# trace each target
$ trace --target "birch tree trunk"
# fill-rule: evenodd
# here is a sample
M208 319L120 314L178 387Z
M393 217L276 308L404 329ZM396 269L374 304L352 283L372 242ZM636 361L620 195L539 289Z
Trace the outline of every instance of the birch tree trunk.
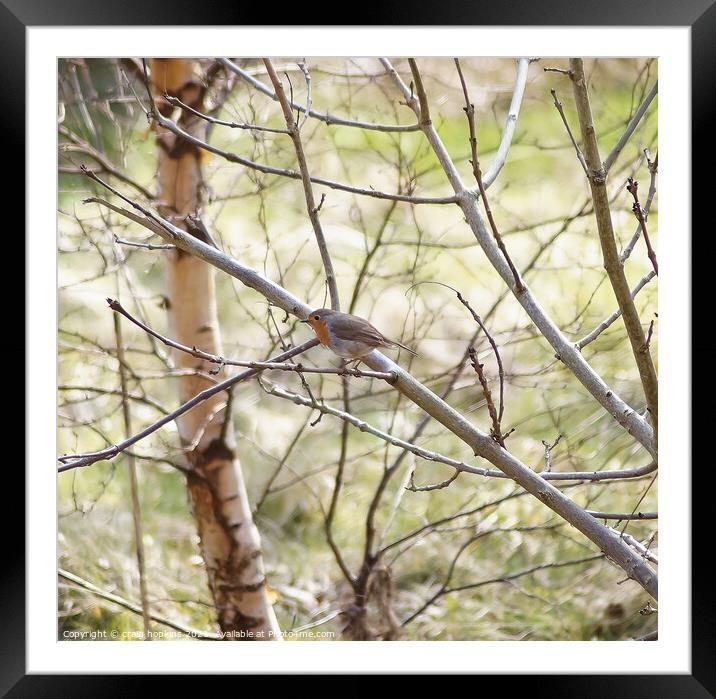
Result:
M253 521L239 460L232 426L230 401L226 394L218 394L177 419L182 444L194 446L187 454L191 469L187 477L187 489L197 528L219 626L229 639L280 640L278 624L267 594L260 538ZM213 268L200 259L177 249L170 253L167 268L167 302L170 336L181 343L217 354L222 353L217 316ZM200 151L193 145L158 127L157 138L160 213L199 238L202 233L186 223L186 216L197 213L201 206L202 168ZM151 60L151 77L156 109L167 117L174 109L163 97L165 93L201 112L206 88L196 74L198 63L187 59L172 58ZM180 401L185 401L210 385L205 377L190 375L179 378ZM183 109L179 120L185 130L204 139L207 123ZM177 368L208 371L212 365L176 350L173 357Z

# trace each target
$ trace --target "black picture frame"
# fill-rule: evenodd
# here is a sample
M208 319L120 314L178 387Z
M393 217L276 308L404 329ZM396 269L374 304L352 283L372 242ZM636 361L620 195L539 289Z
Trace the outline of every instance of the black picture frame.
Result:
M419 5L386 0L370 5L370 17L362 11L359 24L442 25L599 26L691 26L692 110L692 158L692 225L700 234L697 258L708 264L713 237L706 216L714 152L713 123L716 77L716 0L647 1L603 0L592 3L557 0L475 3L465 0ZM124 0L120 2L91 2L87 0L0 0L0 70L6 99L0 112L3 123L4 144L15 166L4 189L7 202L20 202L25 184L25 141L33 136L25 132L25 29L30 26L145 25L265 25L265 9L259 5L223 2L197 3L186 0ZM700 463L692 470L692 601L691 675L662 675L655 666L653 675L553 675L537 678L524 675L511 676L509 690L523 690L531 696L608 697L716 697L716 619L714 613L714 586L709 571L711 545L708 499L711 495L707 480L711 465L708 459ZM25 607L33 602L25 597L25 543L14 533L25 502L15 495L12 507L1 508L6 521L0 582L0 693L4 696L118 696L145 689L147 677L118 676L25 675ZM304 24L307 18L315 25L335 23L335 6L320 1L308 12L304 3L281 8L281 25ZM716 348L710 328L692 338L692 367L710 367ZM693 403L693 435L708 435L713 411L711 399L702 411ZM8 458L3 483L7 492L24 492L24 477ZM708 277L693 271L693 280L704 284L703 294L693 293L692 319L710 317L705 307L698 313L695 304L708 302ZM699 394L711 397L712 371L699 372ZM17 365L17 347L1 346L6 368ZM685 450L682 463L663 465L688 473L692 456ZM334 685L334 690L360 692L362 682ZM25 237L26 261L30 259L32 246L42 244ZM192 678L181 677L183 690L191 692ZM162 676L163 691L167 691L169 677ZM33 437L31 424L27 424L26 439ZM688 226L677 235L690 236Z

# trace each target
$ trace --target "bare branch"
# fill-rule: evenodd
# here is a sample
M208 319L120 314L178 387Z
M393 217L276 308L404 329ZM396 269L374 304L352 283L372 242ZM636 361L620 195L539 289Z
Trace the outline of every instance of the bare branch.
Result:
M396 378L393 386L472 448L475 454L489 461L569 522L604 550L653 597L657 596L657 578L651 569L625 544L615 543L607 529L591 517L579 506L499 445L488 435L483 433L450 406L403 369L376 350L363 357L363 362L376 371L395 372ZM131 201L132 206L144 213L143 225L156 230L180 248L196 255L233 276L261 293L272 303L301 318L305 318L311 309L286 290L239 263L225 254ZM79 465L107 457L106 452L85 457ZM507 275L510 270L495 247ZM117 447L111 447L108 452L113 456L117 453ZM568 345L572 352L580 356L574 345ZM94 174L86 173L90 177L101 182ZM301 352L308 348L308 344L301 346ZM280 361L288 357L279 357L273 361ZM251 375L258 370L248 370ZM517 298L525 298L524 292ZM489 233L488 240L494 245Z
M311 408L340 419L356 427L362 432L372 435L393 446L398 447L427 461L448 465L455 469L455 474L445 482L446 485L454 481L459 473L464 473L493 478L509 478L502 470L488 469L467 464L439 453L425 449L417 445L394 436L347 412L322 403L318 404L307 398L264 381L263 384L269 394ZM656 464L652 462L646 466L634 469L605 471L561 472L542 471L538 474L546 481L584 481L589 482L640 478L656 470ZM411 490L432 490L445 487L442 483L437 486L407 488Z
M641 206L638 195L638 182L630 177L628 181L627 189L634 199L633 210L641 228L647 249L648 256L652 264L654 272L658 275L658 266L656 254L651 244L646 223L646 216Z
M560 69L562 68L550 67L544 67L543 70L545 72L552 72L557 73L571 77L572 73L570 70Z
M459 204L476 238L493 266L498 272L541 333L554 349L558 358L565 364L588 391L608 412L654 456L655 450L652 428L639 414L617 395L589 365L575 347L563 334L532 295L527 286L521 293L517 293L513 275L493 237L488 231L478 209L473 193L465 187L457 170L434 127L430 125L423 130L457 196ZM417 109L417 102L390 64L387 59L381 58L382 63L391 69L391 74L406 99L407 103Z
M170 244L162 244L142 243L125 240L115 236L114 240L117 244L133 247L150 250L156 250L163 249L167 250L172 249L170 250L176 249L174 245Z
M320 207L316 205L313 193L310 176L298 125L294 119L290 104L286 96L281 83L269 58L265 58L264 62L279 102L282 108L288 131L294 145L301 175L308 214L315 234L326 276L333 310L340 310L340 301L334 269L321 224L319 214Z
M578 145L575 139L565 115L562 103L558 100L556 90L552 89L550 91L552 95L555 106L561 118L566 129L571 142L574 147L578 159L586 175L589 177L588 167L587 166L584 155ZM573 74L569 71L570 76Z
M650 184L646 202L643 208L643 212L645 219L647 219L656 191L656 178L658 170L658 152L652 162L648 156L648 151L645 151L647 159L648 167L650 174ZM639 222L632 237L621 253L619 258L621 263L624 264L631 254L640 236L642 228Z
M139 496L136 460L132 454L128 454L127 463L129 475L135 550L136 554L144 635L147 640L151 629L150 621L151 612L148 600L143 532L141 516L141 506ZM132 431L132 425L128 394L128 385L124 354L124 346L119 317L114 314L113 321L119 364L120 386L122 397L122 410L125 438L130 438Z
M247 130L281 134L288 134L288 130L241 122L222 120L198 111L177 98L165 93L162 98L172 106L176 106L214 125L219 125L234 129Z
M587 510L586 512L597 519L626 521L631 520L653 520L658 519L658 513L654 512L640 512L624 513L604 512Z
M644 331L629 289L617 249L611 218L608 196L606 188L606 172L601 162L582 59L572 58L569 65L573 73L573 88L585 149L586 162L589 168L589 179L593 200L604 264L621 311L644 391L647 405L654 427L654 440L656 443L658 432L658 386L656 372L650 353L641 351L645 344Z
M393 446L401 448L425 460L445 464L455 468L457 473L462 472L467 472L479 475L492 475L487 469L471 466L462 462L423 448L394 436L345 411L323 404L316 405L309 399L298 394L287 391L277 386L265 383L267 392L271 395L289 400L298 405L314 408L325 414L331 415L357 427L360 431L375 436ZM500 471L493 472L505 476Z
M464 109L467 117L470 135L469 140L472 156L471 162L475 179L476 179L487 217L496 242L507 262L513 275L515 286L518 292L524 291L524 287L517 270L509 255L503 240L499 233L490 207L482 177L478 156L474 112L474 106L470 101L466 83L460 65L459 60L454 58L462 87L466 105ZM427 101L423 90L423 98ZM422 82L420 88L422 89Z
M430 598L415 612L409 616L401 623L404 627L416 618L441 597L451 593L475 589L497 583L505 583L545 569L565 567L589 562L605 557L601 553L591 555L576 559L536 565L477 582L453 587L449 587L449 580L452 574L452 568L449 572L447 581L443 583L436 593ZM468 540L468 545L473 540Z
M335 125L353 127L362 129L389 132L410 132L419 130L419 124L401 125L389 125L345 119L331 114L318 112L309 107L290 101L291 108L303 113L308 116L324 122L328 125ZM217 59L227 68L243 79L254 88L276 101L278 101L276 93L263 83L256 79L227 58Z
M483 177L483 183L485 190L489 188L497 178L506 161L517 124L521 105L527 80L530 58L517 58L515 83L498 150Z
M563 435L560 434L551 444L544 440L541 441L544 447L544 459L545 463L544 470L546 472L552 472L552 452L561 440Z
M91 583L68 571L62 569L58 569L58 576L74 584L81 588L90 592L96 596L116 604L137 614L142 614L142 607L119 596L101 589ZM193 628L154 613L150 611L150 618L158 623L181 632L193 638L204 640L222 640L221 635Z
M456 480L460 473L457 469L449 478L436 484L424 486L417 486L414 482L414 472L411 471L409 484L404 488L413 492L427 492L435 490L442 489L447 487Z
M488 382L483 371L483 364L480 363L475 350L472 346L468 349L471 364L477 374L482 387L484 396L492 422L491 434L501 446L505 446L504 438L501 432L500 419L494 404Z
M135 181L117 167L102 153L85 141L74 132L64 126L59 125L58 128L59 133L69 139L73 144L63 143L58 144L60 152L66 152L70 150L76 150L81 152L93 159L101 168L105 172L113 176L122 182L132 187L143 196L150 200L155 196L146 188Z
M607 174L631 136L652 102L658 91L658 80L652 88L629 122L623 134L607 157L604 162L604 169Z
M226 160L263 173L281 176L293 179L302 179L301 174L292 170L265 165L222 149L200 139L181 128L177 123L155 111L152 115L159 125L197 147L221 157ZM392 194L376 190L372 188L362 188L318 177L311 176L310 181L315 184L321 185L334 189L368 197L386 200L392 200L416 204L448 204L455 203L455 197L419 197L411 195Z
M206 389L187 401L176 409L132 436L115 445L110 446L98 451L84 454L64 455L58 458L62 465L58 467L57 472L62 473L76 468L83 467L102 460L110 460L123 451L177 418L212 396L228 389L236 384L254 377L260 373L261 369L250 369ZM302 353L320 343L315 338L275 357L273 361L282 361Z
M107 301L110 308L117 313L122 315L146 332L166 345L195 357L220 366L231 366L244 367L263 370L277 370L304 373L323 373L357 377L382 379L390 382L395 378L392 374L385 372L366 371L353 368L331 368L307 367L300 364L245 360L237 360L215 355L193 347L189 347L168 338L162 335L128 313L118 301L108 298Z
M594 330L577 342L575 346L580 350L593 341L603 332L613 324L621 315L621 309L618 309L598 325ZM631 292L631 298L634 299L641 289L652 279L656 276L656 272L652 270L643 277L637 284Z

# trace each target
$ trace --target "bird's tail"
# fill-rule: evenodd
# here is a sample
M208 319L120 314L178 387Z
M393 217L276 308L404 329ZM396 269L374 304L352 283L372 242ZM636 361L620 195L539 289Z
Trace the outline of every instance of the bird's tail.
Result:
M419 354L410 348L397 341L393 340L388 340L389 344L396 347L399 347L405 350L414 356L418 357L420 355Z

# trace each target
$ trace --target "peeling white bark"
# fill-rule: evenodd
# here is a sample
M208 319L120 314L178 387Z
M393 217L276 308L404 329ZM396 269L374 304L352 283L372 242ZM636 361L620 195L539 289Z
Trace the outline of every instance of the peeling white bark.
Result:
M225 633L247 633L255 640L281 640L280 632L273 608L268 600L260 537L254 524L236 446L226 394L217 394L177 419L181 440L186 445L196 444L188 456L192 469L187 478L188 492L197 526L220 629ZM185 345L201 347L211 353L222 354L218 324L214 282L215 271L195 256L177 249L171 253L167 271L167 294L170 335ZM199 208L202 179L199 151L192 147L174 148L177 143L175 135L159 131L158 137L160 200L160 213L180 225L183 218ZM192 63L184 59L153 60L152 79L157 95L167 92L180 95L184 103L201 102L201 95L194 80ZM209 386L207 379L195 375L182 377L179 384L180 400L185 401ZM174 350L176 368L210 370L211 364L186 353ZM189 116L184 128L197 134L206 128L204 123Z

